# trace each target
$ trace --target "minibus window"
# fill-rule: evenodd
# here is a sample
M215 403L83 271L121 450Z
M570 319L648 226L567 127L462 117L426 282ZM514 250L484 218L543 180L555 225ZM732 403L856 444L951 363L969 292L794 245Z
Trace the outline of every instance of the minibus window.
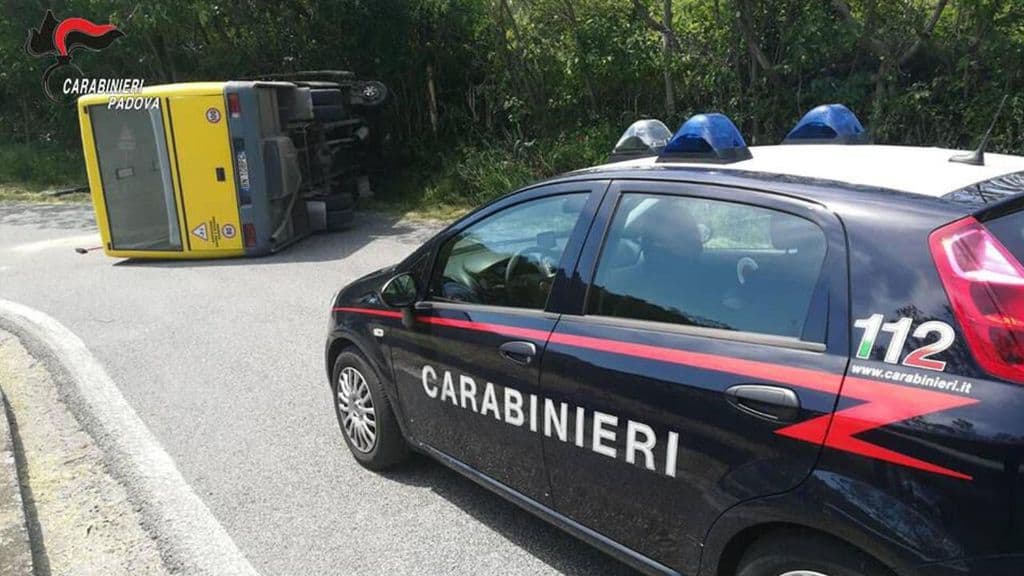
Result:
M161 110L118 110L99 105L89 109L100 173L112 247L118 250L158 250L181 251L182 245Z

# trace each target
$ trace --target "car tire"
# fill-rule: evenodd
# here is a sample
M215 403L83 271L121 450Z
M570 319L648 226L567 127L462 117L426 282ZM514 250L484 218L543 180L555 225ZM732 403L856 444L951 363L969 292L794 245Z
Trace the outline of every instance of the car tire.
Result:
M348 348L341 352L335 361L332 372L332 400L344 440L354 458L363 466L372 470L382 470L402 462L408 456L408 448L400 430L389 399L382 386L376 373L362 354L354 348Z
M754 542L744 553L739 562L735 576L888 576L892 574L870 556L838 540L808 531L789 530L766 536Z
M387 87L383 83L376 81L367 81L353 87L352 101L353 105L371 108L379 106L387 99L388 93Z

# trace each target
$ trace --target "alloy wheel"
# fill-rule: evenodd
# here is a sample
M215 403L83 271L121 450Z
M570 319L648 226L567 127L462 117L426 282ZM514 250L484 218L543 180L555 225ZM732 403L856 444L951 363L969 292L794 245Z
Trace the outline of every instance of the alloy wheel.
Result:
M342 418L342 425L345 433L354 448L360 452L365 453L372 451L376 443L376 436L377 428L375 408L371 392L364 376L354 367L346 366L340 372L336 396L337 405Z

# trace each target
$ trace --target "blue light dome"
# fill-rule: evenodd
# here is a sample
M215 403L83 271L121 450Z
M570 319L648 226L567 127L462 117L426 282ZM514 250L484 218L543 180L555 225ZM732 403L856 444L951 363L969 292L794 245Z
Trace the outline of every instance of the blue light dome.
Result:
M829 104L816 107L806 113L785 138L783 144L818 143L855 144L868 143L870 139L868 134L853 112L841 104Z
M720 113L696 114L684 122L666 146L661 159L672 160L702 161L720 163L732 162L752 158L746 143L735 124L726 116Z

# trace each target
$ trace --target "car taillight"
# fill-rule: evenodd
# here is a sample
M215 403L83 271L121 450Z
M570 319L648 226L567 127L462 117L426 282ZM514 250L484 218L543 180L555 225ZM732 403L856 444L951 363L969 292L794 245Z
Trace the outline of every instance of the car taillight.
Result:
M229 93L227 96L229 113L231 118L239 118L241 114L241 107L238 93Z
M929 238L931 252L956 317L971 351L982 368L989 374L1024 385L1024 267L989 230L973 217L968 217L934 231Z

